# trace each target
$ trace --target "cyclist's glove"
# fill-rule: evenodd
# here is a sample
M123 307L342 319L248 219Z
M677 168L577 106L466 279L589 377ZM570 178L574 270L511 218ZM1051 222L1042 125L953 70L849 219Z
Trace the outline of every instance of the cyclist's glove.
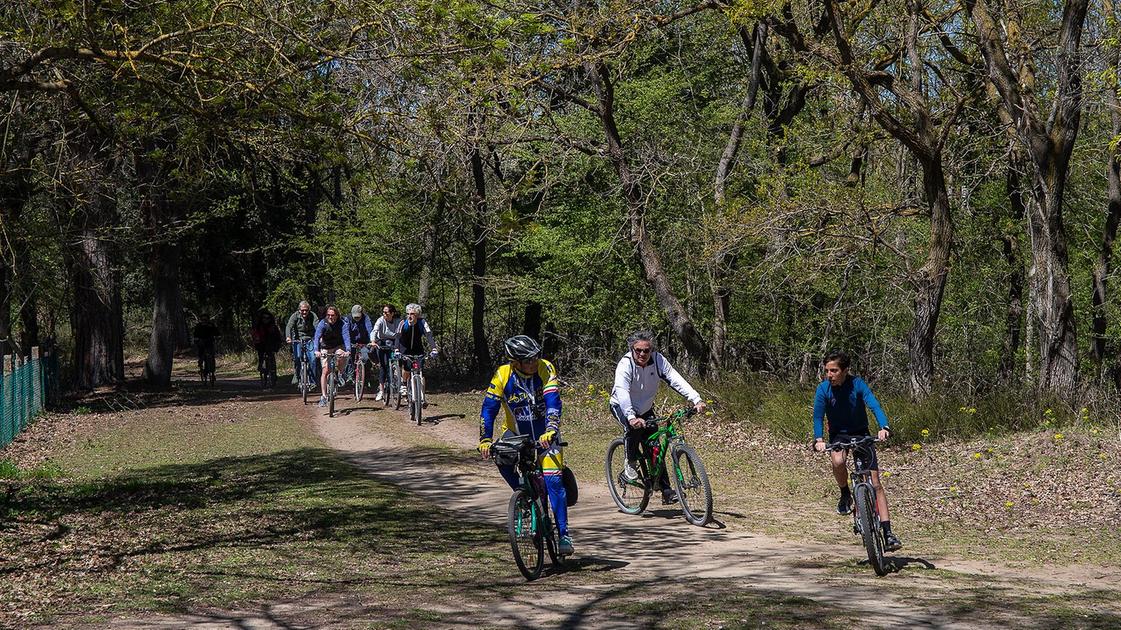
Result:
M540 444L548 444L555 438L556 434L556 429L550 429L545 432L540 436L539 441Z
M434 350L430 351L429 356L432 359L436 359L438 355L438 351L437 350Z
M486 454L489 450L493 441L489 438L481 439L476 449L481 453Z

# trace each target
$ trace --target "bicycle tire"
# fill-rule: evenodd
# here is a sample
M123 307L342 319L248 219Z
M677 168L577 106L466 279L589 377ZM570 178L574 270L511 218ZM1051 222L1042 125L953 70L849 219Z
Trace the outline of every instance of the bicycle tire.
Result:
M394 390L395 400L395 410L400 410L402 405L402 399L403 395L401 391L402 384L402 377L399 371L398 374L398 381Z
M565 563L565 557L559 553L559 548L560 538L559 531L554 522L547 506L548 502L547 496L540 500L540 512L543 516L542 520L545 537L546 548L551 562L554 567L563 567Z
M413 420L418 427L422 424L423 408L422 410L423 390L423 384L420 372L414 372L410 381L410 385L412 393L411 397L410 406Z
M306 361L301 361L299 367L299 383L301 391L303 404L307 405L310 386L310 382L309 367Z
M612 441L608 446L605 459L605 473L607 482L612 498L621 512L633 515L641 514L648 505L652 491L651 484L644 480L644 474L638 481L628 482L623 477L623 472L626 461L626 452L624 440L620 437Z
M355 382L355 398L356 402L361 402L364 391L364 379L365 377L363 361L358 357L355 367L355 372L354 376Z
M883 555L883 541L872 512L874 508L871 489L867 484L859 484L855 486L854 500L864 545L868 555L869 562L877 576L884 576L888 572Z
M673 480L685 518L689 523L702 527L712 520L713 497L710 483L703 463L693 448L682 443L671 446L671 459L674 473Z
M519 570L527 580L535 580L540 574L544 563L543 540L539 526L539 515L527 493L522 488L514 491L509 502L507 527L514 558Z
M335 399L337 391L337 375L333 372L328 375L328 395L329 417L333 417L335 409Z

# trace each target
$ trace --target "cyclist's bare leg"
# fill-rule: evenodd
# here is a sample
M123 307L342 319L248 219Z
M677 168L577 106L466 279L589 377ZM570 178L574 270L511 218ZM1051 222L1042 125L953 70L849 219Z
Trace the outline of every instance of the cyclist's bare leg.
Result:
M846 451L831 451L831 458L832 470L837 483L840 488L848 488L848 471L846 467Z
M320 391L322 396L327 396L327 383L329 367L326 357L323 357L321 361L322 368L320 380Z
M890 517L887 503L886 494L880 482L880 476L879 471L871 471L871 476L872 484L876 494L877 511L880 517L880 522L890 521Z
M410 391L408 389L410 383L411 375L411 371L407 370L402 367L401 372L402 375L401 380L402 385L406 388L406 391Z

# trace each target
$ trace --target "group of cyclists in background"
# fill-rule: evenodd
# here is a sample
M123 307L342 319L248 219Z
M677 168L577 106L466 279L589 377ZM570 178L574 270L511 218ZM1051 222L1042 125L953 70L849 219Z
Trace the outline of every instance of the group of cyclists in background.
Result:
M403 318L392 304L385 304L375 321L356 303L346 318L334 304L326 307L322 320L305 300L289 317L282 333L271 313L262 309L253 319L249 337L258 355L258 366L264 386L275 386L276 375L275 352L289 343L295 365L307 360L314 375L319 373L319 392L327 393L328 355L348 359L346 374L354 375L353 363L377 360L378 388L377 401L389 396L390 361L399 361L402 397L407 393L412 362L400 359L405 356L436 357L440 349L419 304L407 304ZM566 556L575 551L567 520L567 497L562 446L560 386L555 365L543 358L540 343L527 335L516 335L503 342L507 361L495 370L481 406L478 451L487 458L496 439L527 436L536 444L538 463L559 537L559 554ZM690 401L692 412L703 412L707 406L701 396L654 346L655 335L648 331L637 331L627 338L627 351L617 363L608 408L624 433L626 460L619 481L632 482L638 478L639 459L646 456L647 440L656 430L654 399L662 382ZM837 446L845 440L863 436L869 440L867 409L871 409L879 428L875 441L885 441L891 433L886 415L865 381L849 372L850 358L842 352L832 352L822 360L825 377L815 392L812 421L815 451L831 451L832 470L840 490L837 514L852 514L853 502L846 466L847 450ZM891 528L886 495L880 482L877 460L872 449L870 457L859 463L875 490L874 508L884 550L893 551L903 546ZM213 383L214 343L219 331L204 314L194 331L201 373ZM679 502L668 475L669 467L664 467L654 485L661 490L664 505ZM522 481L514 465L496 461L501 477L516 491ZM327 397L321 394L319 406L327 406Z

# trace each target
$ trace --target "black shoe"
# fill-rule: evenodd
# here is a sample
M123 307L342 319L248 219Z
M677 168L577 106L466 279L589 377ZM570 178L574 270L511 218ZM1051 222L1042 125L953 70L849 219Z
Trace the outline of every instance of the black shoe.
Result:
M837 507L837 513L840 515L846 515L852 513L852 502L850 493L846 491L841 494Z
M887 533L884 535L885 551L892 552L899 550L903 546L900 540L892 533Z
M667 489L662 491L662 501L664 505L674 504L678 502L678 497L676 493L672 490Z

